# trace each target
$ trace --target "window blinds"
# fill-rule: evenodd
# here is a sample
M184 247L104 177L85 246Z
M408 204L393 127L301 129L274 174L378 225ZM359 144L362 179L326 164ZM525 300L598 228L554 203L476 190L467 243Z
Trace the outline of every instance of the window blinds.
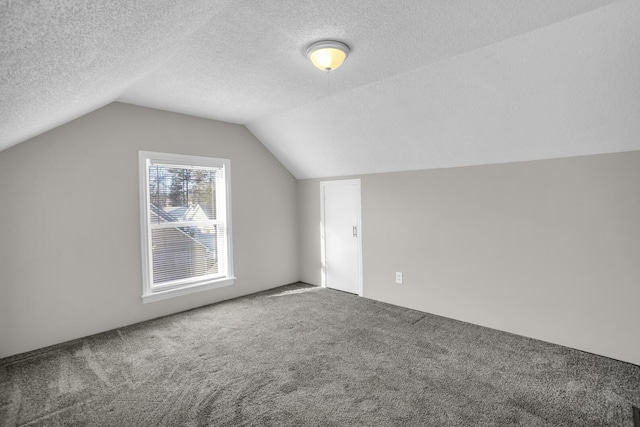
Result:
M170 164L150 163L148 169L148 231L151 260L151 290L159 290L207 278L226 277L226 216L225 173L224 166L216 167L185 166Z

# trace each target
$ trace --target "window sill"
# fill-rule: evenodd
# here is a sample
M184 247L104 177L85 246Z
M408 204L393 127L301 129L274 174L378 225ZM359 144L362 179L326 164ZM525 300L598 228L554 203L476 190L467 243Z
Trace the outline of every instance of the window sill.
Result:
M228 286L233 284L235 280L235 277L226 277L228 278L218 279L214 281L205 282L182 287L144 294L141 296L144 304L176 297L189 294L213 289Z

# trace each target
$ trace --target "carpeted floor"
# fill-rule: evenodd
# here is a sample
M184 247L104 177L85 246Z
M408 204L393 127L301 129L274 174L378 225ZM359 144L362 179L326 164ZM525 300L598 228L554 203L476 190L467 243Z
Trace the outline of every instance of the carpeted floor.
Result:
M0 360L0 426L30 425L39 426L76 425L109 426L356 426L634 426L632 405L640 406L640 367L555 345L373 301L340 292L297 284L104 333L45 349Z

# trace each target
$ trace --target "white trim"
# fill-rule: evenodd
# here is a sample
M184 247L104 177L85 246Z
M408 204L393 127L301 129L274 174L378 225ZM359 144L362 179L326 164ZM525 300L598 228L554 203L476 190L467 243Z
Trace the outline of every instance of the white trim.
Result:
M208 282L200 283L189 286L185 286L156 292L149 294L143 294L142 297L143 303L148 303L162 300L207 290L233 285L236 277L225 277L225 278Z
M356 199L357 205L357 227L358 231L357 240L358 276L358 295L363 297L363 271L362 248L362 231L361 208L361 179L351 179L349 180L342 180L324 181L320 182L320 206L321 210L320 229L321 253L321 286L326 288L326 255L325 232L325 188L329 186L348 185L354 185L357 189Z
M224 209L219 210L225 214L226 229L224 231L224 235L226 236L227 250L225 254L224 264L227 269L225 273L229 278L234 276L233 258L232 217L231 206L232 208L231 179L230 166L231 162L227 158L224 169L225 177L225 191L226 197L222 201ZM217 192L215 197L218 197Z
M146 303L230 285L234 283L231 213L231 163L229 159L223 159L176 154L139 151L139 186L142 265L142 301ZM219 267L224 269L222 278L220 275L191 278L173 283L167 283L157 286L152 286L152 267L150 249L152 245L150 229L175 228L202 225L203 222L194 222L190 221L171 223L150 224L150 211L149 207L150 197L148 189L149 183L149 165L157 165L193 168L220 169L224 171L225 197L216 191L218 199L215 203L221 202L217 208L218 218L203 223L215 225L227 224L223 232L226 242L226 251L217 252L225 252L218 261Z
M139 190L141 230L141 253L142 271L143 303L145 295L151 294L150 284L151 280L151 261L149 255L148 248L152 246L148 225L150 221L149 214L149 197L148 184L149 180L148 171L148 157L154 153L139 151Z
M324 200L325 186L326 182L320 182L320 236L321 273L321 287L325 288L327 287L326 280L326 255L325 232L325 204Z

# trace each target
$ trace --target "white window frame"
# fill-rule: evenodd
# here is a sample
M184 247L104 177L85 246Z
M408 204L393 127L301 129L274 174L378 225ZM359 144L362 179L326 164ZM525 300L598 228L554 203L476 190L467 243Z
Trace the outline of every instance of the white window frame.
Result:
M233 269L233 262L231 214L231 193L230 160L226 159L143 151L139 151L140 212L141 226L142 274L143 289L142 296L143 303L147 303L226 286L232 285L235 280ZM151 221L149 183L149 166L154 163L179 167L204 167L225 168L224 197L216 190L216 208L219 213L224 215L224 236L219 243L219 248L224 247L227 252L221 255L226 266L226 273L225 277L207 278L191 278L173 282L168 286L152 286L152 265Z

